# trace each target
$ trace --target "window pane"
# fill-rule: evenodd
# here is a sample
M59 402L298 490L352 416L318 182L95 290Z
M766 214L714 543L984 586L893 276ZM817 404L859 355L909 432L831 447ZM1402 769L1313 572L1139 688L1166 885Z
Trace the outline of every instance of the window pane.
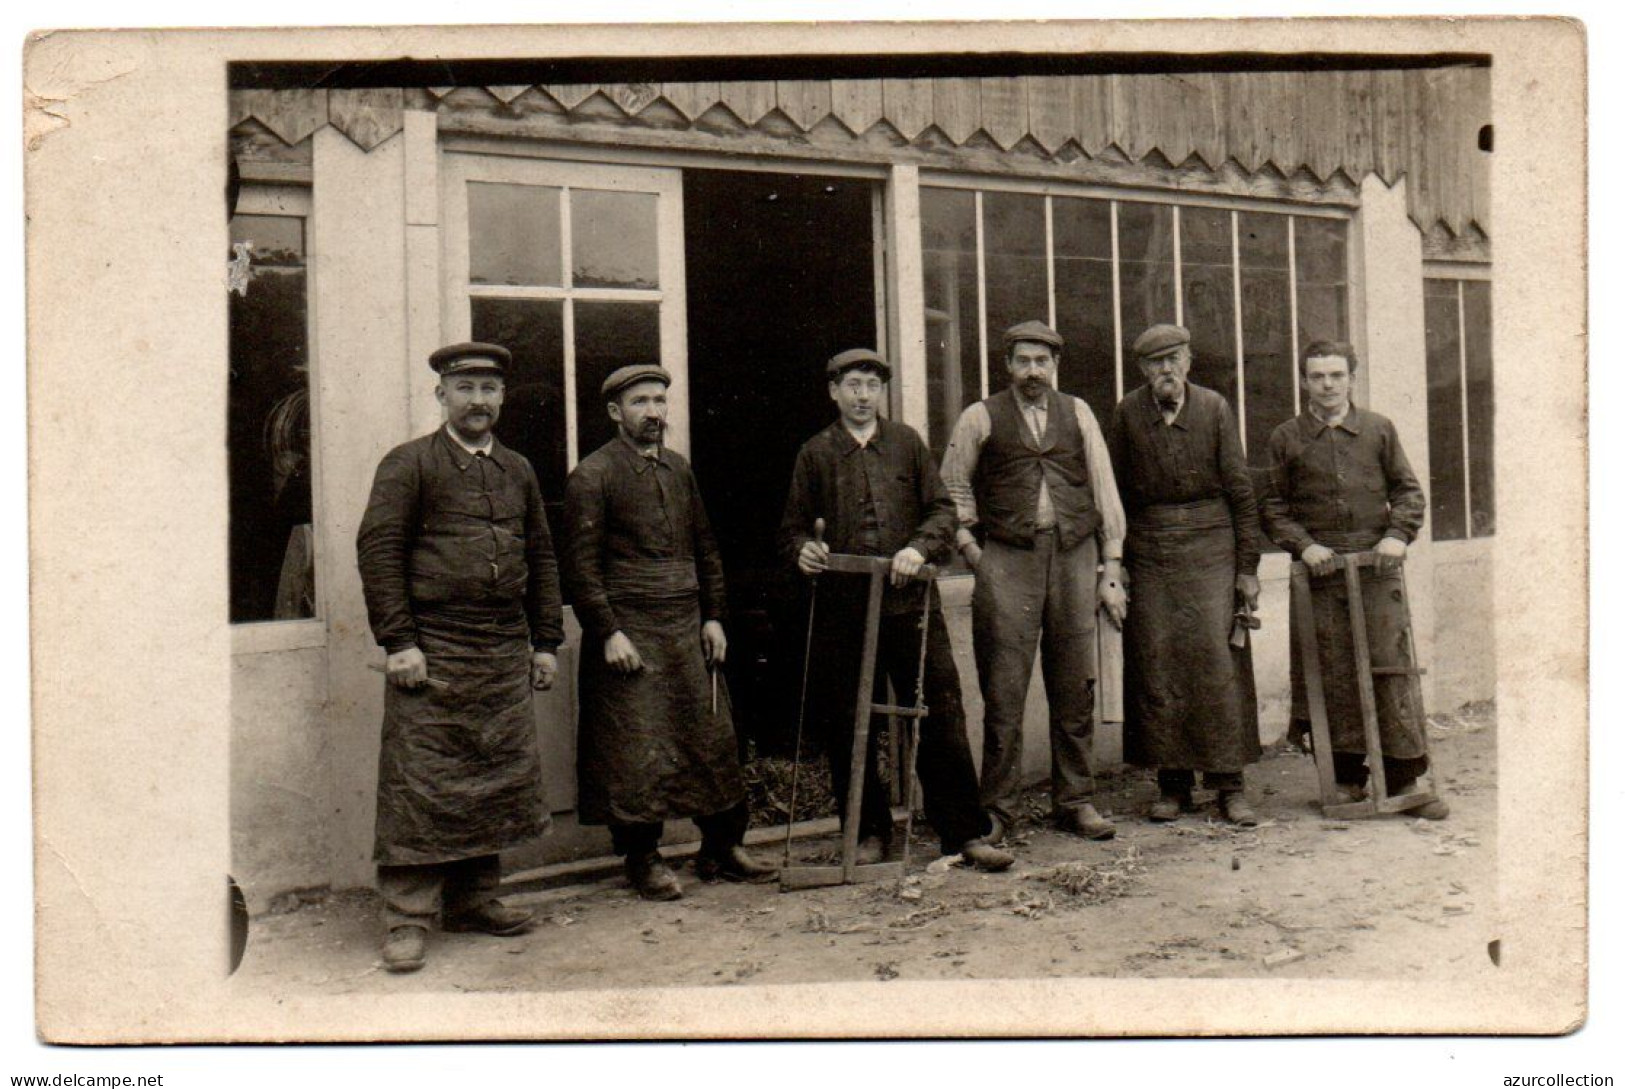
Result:
M1131 386L1138 384L1138 376L1129 365L1132 355L1129 349L1135 339L1151 324L1175 322L1172 206L1129 202L1119 202L1117 206L1120 260L1121 324L1125 364L1125 381Z
M654 289L658 287L657 194L575 189L571 191L572 269L574 286L601 286Z
M1109 420L1117 395L1111 265L1110 202L1102 200L1055 198L1053 202L1057 328L1066 342L1059 377L1060 389L1083 398L1103 424Z
M241 215L231 219L232 252L249 255L241 289L229 292L228 467L230 498L230 618L234 623L314 617L314 570L310 463L311 459L304 221L302 217Z
M1465 478L1463 462L1461 348L1456 282L1451 280L1425 280L1425 327L1427 370L1430 491L1433 538L1439 541L1466 537Z
M1470 529L1473 536L1493 535L1495 525L1494 464L1494 415L1491 308L1491 284L1483 281L1466 281L1462 283L1467 376L1467 400L1469 439L1468 450L1471 493Z
M1293 416L1296 369L1291 340L1286 216L1257 213L1241 213L1238 218L1242 297L1242 336L1244 357L1245 419L1242 423L1249 464L1259 468L1268 466L1268 438L1275 427Z
M615 370L623 366L640 363L660 363L659 303L574 302L576 361L578 459L587 455L614 437L615 426L608 416L600 391L603 381Z
M468 187L470 280L471 284L559 286L562 282L559 188L495 183L471 182Z
M1182 284L1185 326L1190 330L1192 357L1191 380L1220 392L1234 407L1236 395L1235 299L1232 248L1231 212L1223 209L1181 207Z
M1049 294L1043 197L1027 194L987 192L983 194L983 224L990 386L999 387L1003 385L1002 331L1025 320L1049 321Z
M1346 222L1302 216L1294 218L1298 297L1299 349L1316 340L1348 340Z
M475 340L499 344L509 349L514 359L505 381L504 403L495 429L500 441L528 458L537 474L555 541L560 540L566 470L566 433L563 390L564 372L562 302L557 300L530 300L475 298L471 300L471 334Z
M961 410L982 397L980 360L974 196L969 190L921 189L927 363L929 444L940 460Z

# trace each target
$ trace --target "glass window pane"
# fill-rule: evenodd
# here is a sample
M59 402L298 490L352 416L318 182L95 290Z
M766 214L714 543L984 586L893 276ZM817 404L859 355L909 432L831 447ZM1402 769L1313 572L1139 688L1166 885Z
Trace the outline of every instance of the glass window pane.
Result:
M1236 395L1235 297L1231 239L1231 212L1223 209L1181 207L1181 270L1185 326L1190 330L1192 357L1191 380L1221 393L1234 407Z
M1241 421L1250 466L1268 467L1268 438L1275 427L1293 416L1296 367L1291 340L1286 216L1260 213L1240 213L1237 223L1241 272L1245 400L1245 420Z
M652 289L658 287L657 194L576 189L571 191L572 263L573 284L578 287L597 286Z
M506 379L504 402L495 430L501 442L528 458L537 474L555 541L561 540L566 457L562 302L558 300L534 300L477 298L471 299L471 334L474 340L499 344L509 349L514 359Z
M306 280L303 217L241 215L231 221L231 242L252 256L241 289L229 292L228 463L230 515L230 620L236 623L315 616Z
M1425 280L1425 322L1430 488L1432 531L1435 540L1461 539L1467 535L1462 423L1461 347L1456 281Z
M1471 499L1470 526L1472 537L1493 535L1495 525L1494 464L1494 407L1492 342L1491 283L1482 281L1464 281L1462 285L1467 374L1468 448Z
M470 182L468 188L470 282L474 284L548 286L560 286L562 282L559 188L496 183Z
M962 410L982 397L980 360L974 196L970 191L926 188L921 191L927 362L929 443L939 460L946 448L953 426Z
M659 303L576 302L574 306L578 451L578 461L614 437L615 426L608 416L600 391L603 382L616 368L637 363L660 363Z
M1346 223L1342 221L1300 216L1294 217L1296 268L1298 299L1299 349L1316 340L1348 340Z
M1125 381L1130 387L1138 384L1138 376L1130 366L1132 342L1151 324L1175 322L1173 243L1173 211L1170 205L1128 202L1119 202L1117 206L1120 260L1121 324L1125 364Z
M1059 374L1060 389L1085 399L1103 425L1108 420L1117 398L1115 339L1111 275L1110 202L1102 200L1059 198L1054 199L1055 279L1057 329L1066 342Z
M989 192L983 193L983 225L990 387L1002 388L1005 373L1000 336L1005 329L1025 320L1049 321L1049 294L1043 197L1029 194Z

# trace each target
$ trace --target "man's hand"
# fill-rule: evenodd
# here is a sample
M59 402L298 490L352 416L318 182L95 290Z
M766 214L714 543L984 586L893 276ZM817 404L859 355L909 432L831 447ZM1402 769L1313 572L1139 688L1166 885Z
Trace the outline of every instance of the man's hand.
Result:
M714 620L704 622L701 632L702 646L707 664L713 668L721 666L726 659L727 641L721 622Z
M1249 610L1257 611L1260 592L1260 585L1258 577L1252 574L1238 573L1235 580L1235 591L1242 599Z
M426 659L422 651L414 645L386 656L385 672L388 682L400 688L415 689L425 685L428 679Z
M813 539L804 543L797 557L798 567L804 575L813 576L827 569L830 550L822 541Z
M1104 609L1109 620L1115 628L1121 630L1128 608L1128 595L1124 586L1120 568L1116 562L1108 563L1098 583L1097 594L1100 608Z
M925 562L925 557L917 550L909 545L895 553L891 563L891 582L894 587L902 587L915 577Z
M644 667L642 660L630 639L621 631L617 630L606 641L604 651L605 660L611 669L622 674L631 674L641 671Z
M556 680L558 669L557 657L553 652L533 651L531 658L531 683L534 690L550 690Z
M1399 570L1405 560L1408 551L1406 543L1392 537L1385 537L1375 546L1376 564L1375 569L1380 574Z
M1331 575L1335 570L1336 554L1329 548L1316 544L1311 544L1301 553L1301 560L1309 569L1311 573L1317 576Z
M963 544L961 552L969 568L974 572L979 568L983 550L981 546L973 541Z

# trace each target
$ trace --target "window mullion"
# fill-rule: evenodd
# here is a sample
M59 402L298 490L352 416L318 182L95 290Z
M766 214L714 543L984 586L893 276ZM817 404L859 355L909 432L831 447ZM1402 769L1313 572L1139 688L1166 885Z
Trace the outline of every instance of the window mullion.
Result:
M1246 391L1244 361L1244 342L1242 326L1242 284L1239 249L1239 213L1232 209L1230 216L1232 277L1233 281L1233 299L1236 388L1237 392L1235 411L1244 457L1247 449L1246 406Z
M1464 281L1456 279L1456 311L1458 330L1458 355L1461 386L1460 404L1462 427L1462 467L1465 536L1470 539L1473 535L1471 489L1470 419L1468 408L1468 378L1464 296Z
M1181 209L1176 203L1172 208L1173 276L1173 283L1175 307L1175 324L1184 326L1182 278Z
M1291 386L1293 393L1293 412L1295 417L1302 412L1298 362L1300 349L1298 342L1299 331L1295 237L1295 216L1288 215L1287 220L1289 308L1290 357L1289 364L1292 369Z
M1125 377L1124 372L1121 303L1120 251L1118 217L1118 200L1110 200L1110 214L1113 339L1116 399L1120 401L1124 395Z
M981 399L989 397L989 364L986 307L987 303L985 243L983 219L983 194L979 188L975 193L975 213L976 233L979 363L981 383Z

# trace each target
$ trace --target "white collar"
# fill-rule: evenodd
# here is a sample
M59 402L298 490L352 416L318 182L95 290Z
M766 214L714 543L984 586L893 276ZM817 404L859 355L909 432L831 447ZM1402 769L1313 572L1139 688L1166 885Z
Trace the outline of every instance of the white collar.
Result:
M488 431L484 443L478 446L473 446L464 441L448 423L445 427L446 434L459 446L471 455L484 454L490 457L494 444L494 436Z
M878 418L871 420L866 428L859 430L854 430L843 418L842 425L852 438L860 447L866 446L878 431Z

